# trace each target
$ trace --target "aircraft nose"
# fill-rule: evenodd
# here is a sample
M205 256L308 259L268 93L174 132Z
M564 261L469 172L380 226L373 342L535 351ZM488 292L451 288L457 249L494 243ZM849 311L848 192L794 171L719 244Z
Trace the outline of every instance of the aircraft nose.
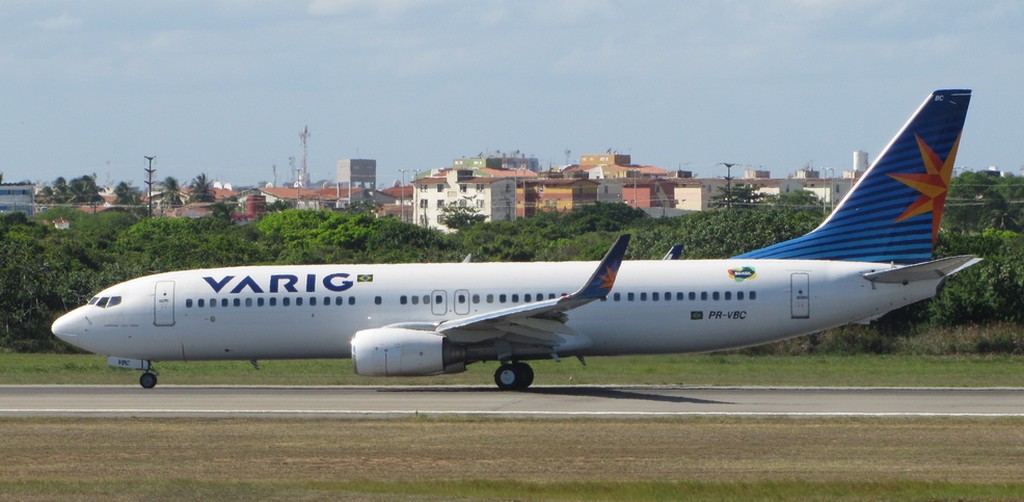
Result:
M66 342L70 343L74 345L78 345L81 336L85 330L85 325L88 321L77 309L58 318L52 325L51 330L55 336Z

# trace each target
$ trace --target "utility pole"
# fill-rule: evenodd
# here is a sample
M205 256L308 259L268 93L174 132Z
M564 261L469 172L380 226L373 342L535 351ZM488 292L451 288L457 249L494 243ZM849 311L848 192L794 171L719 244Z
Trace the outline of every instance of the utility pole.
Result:
M152 188L153 182L153 175L155 171L152 167L152 163L156 156L143 156L148 162L148 166L145 170L147 174L147 180L148 194L147 198L148 204L148 217L153 218Z
M735 163L722 163L718 164L727 167L727 175L725 178L727 182L726 199L726 206L728 210L731 210L732 193L731 190L731 180L733 179L731 175L731 168L738 164Z

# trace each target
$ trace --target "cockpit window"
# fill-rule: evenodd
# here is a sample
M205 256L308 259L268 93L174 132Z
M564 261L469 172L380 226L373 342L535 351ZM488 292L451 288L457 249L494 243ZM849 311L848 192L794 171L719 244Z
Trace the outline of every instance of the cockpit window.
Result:
M122 301L122 296L114 296L112 297L94 297L89 301L89 305L94 305L101 308L106 308L113 307L120 304Z

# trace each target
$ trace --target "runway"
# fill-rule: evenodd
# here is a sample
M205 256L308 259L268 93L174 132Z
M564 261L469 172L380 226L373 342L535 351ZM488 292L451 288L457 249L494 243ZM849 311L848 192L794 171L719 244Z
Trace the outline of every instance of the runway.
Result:
M604 386L535 387L523 392L507 392L488 387L442 386L322 387L166 386L148 390L133 386L0 386L0 417L84 416L159 417L309 416L392 417L420 415L468 415L506 417L660 417L683 416L937 417L1024 417L1024 388L953 389L949 388L807 388Z

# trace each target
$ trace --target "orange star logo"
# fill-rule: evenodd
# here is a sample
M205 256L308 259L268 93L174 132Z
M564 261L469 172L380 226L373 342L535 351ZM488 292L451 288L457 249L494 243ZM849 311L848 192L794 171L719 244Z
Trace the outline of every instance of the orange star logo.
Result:
M597 277L603 281L599 288L609 290L613 287L617 273L617 271L612 269L611 267L607 267L605 273Z
M915 136L926 170L926 174L890 174L889 176L921 193L921 194L895 221L899 222L923 214L932 212L932 228L933 246L936 240L956 156L960 137L956 139L946 159L941 159L919 136Z

